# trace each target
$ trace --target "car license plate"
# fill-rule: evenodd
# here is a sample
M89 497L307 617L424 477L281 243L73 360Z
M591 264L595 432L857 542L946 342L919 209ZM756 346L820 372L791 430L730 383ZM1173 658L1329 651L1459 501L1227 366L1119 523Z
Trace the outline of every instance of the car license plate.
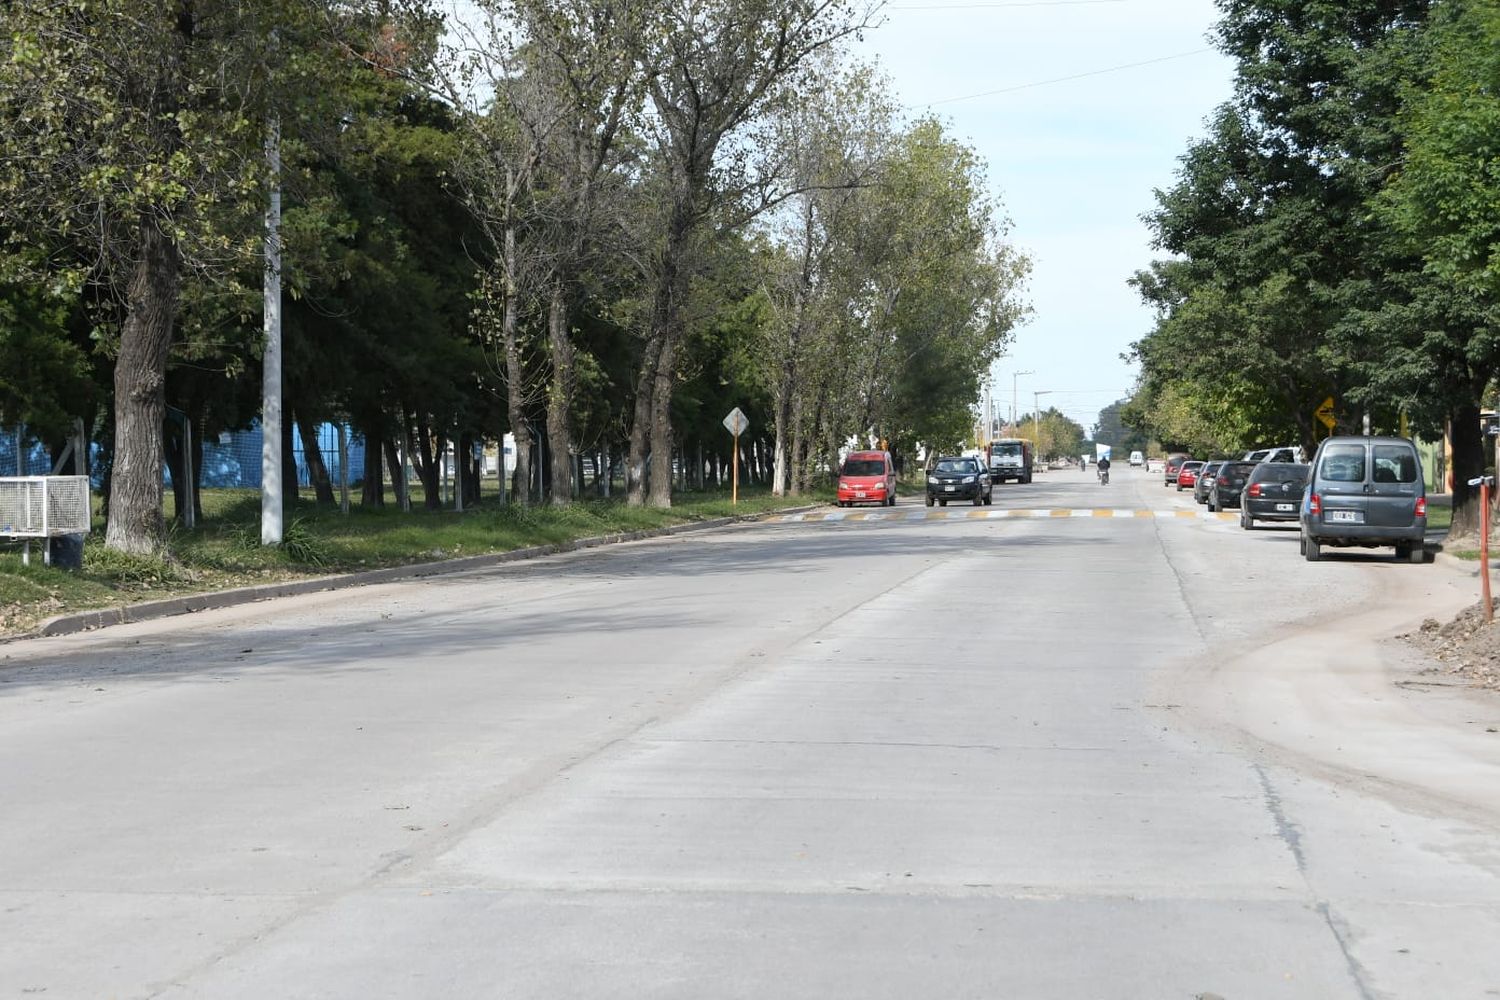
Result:
M1295 509L1295 505L1291 503L1277 503L1275 507L1276 511L1281 512L1290 512Z
M944 488L946 492L955 492L956 487L952 485L946 485Z
M1329 510L1327 519L1333 522L1354 523L1363 523L1363 515L1361 511L1347 510Z
M864 498L867 496L866 491L855 491L855 498Z

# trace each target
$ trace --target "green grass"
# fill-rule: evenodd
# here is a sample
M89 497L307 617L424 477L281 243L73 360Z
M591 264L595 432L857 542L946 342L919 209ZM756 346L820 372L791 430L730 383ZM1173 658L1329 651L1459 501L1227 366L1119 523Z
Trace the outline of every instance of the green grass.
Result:
M260 545L259 493L242 490L204 490L202 522L191 531L175 526L167 538L168 557L159 559L129 556L104 548L102 521L87 541L82 572L67 572L42 566L40 545L34 543L30 567L21 566L20 545L0 547L0 634L24 631L55 614L231 587L507 551L535 545L562 543L586 537L652 529L735 514L748 515L804 504L832 501L832 492L824 489L799 499L771 497L765 489L742 489L737 506L726 492L676 494L671 509L628 507L620 500L585 500L564 507L501 505L493 501L462 513L414 508L409 514L392 505L379 510L353 506L347 516L302 500L288 510L282 546Z
M1450 506L1431 505L1428 509L1427 518L1427 527L1429 531L1446 531L1451 527L1452 511Z

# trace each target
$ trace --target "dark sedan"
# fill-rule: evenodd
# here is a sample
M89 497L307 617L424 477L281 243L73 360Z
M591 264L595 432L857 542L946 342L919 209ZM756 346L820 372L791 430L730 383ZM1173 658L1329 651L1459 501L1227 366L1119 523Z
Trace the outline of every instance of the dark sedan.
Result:
M1275 521L1297 521L1299 516L1299 506L1307 484L1309 465L1294 463L1261 463L1256 465L1246 484L1241 501L1240 525L1247 530L1254 529L1256 520Z
M1240 461L1225 463L1218 469L1208 490L1208 510L1213 511L1220 511L1228 507L1239 507L1243 490L1245 489L1250 477L1259 464L1255 462Z
M949 501L970 500L975 506L992 503L992 486L990 476L979 458L964 456L940 457L927 475L926 505L930 507L935 503L945 507Z
M1223 460L1206 462L1199 471L1193 487L1193 499L1200 504L1206 504L1208 500L1208 491L1213 482L1219 468L1226 464Z

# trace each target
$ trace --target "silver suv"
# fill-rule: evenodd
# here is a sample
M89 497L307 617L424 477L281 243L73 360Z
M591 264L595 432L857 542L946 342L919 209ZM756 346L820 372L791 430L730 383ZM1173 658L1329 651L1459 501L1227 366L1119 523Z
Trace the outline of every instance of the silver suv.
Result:
M1394 546L1396 557L1418 563L1425 560L1426 503L1425 488L1419 456L1411 441L1402 438L1345 436L1328 438L1321 443L1315 455L1300 511L1302 555L1309 561L1318 561L1324 546Z

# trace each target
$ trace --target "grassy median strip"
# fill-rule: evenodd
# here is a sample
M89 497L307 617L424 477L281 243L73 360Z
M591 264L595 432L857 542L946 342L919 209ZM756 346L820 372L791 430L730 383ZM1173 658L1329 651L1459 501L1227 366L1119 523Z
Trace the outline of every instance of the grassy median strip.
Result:
M464 512L352 507L348 515L302 502L287 511L283 545L269 548L260 544L259 495L243 490L204 490L202 523L194 530L173 529L168 540L170 557L159 559L130 556L104 548L102 521L86 542L83 571L69 572L43 566L40 543L32 543L31 566L23 566L19 543L0 548L0 635L21 633L58 614L238 587L500 552L597 536L655 529L732 515L749 515L832 498L824 491L801 498L772 497L765 490L742 490L736 506L727 493L687 493L676 496L670 509L630 507L617 500L586 500L563 507L486 504Z

